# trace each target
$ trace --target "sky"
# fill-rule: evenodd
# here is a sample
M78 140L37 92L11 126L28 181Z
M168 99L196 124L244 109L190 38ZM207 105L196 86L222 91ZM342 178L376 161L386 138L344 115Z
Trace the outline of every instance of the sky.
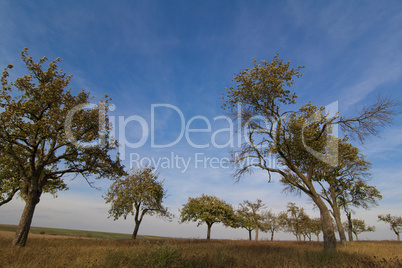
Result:
M337 101L340 114L347 116L375 101L377 96L389 96L395 100L402 100L402 2L397 1L110 1L15 1L1 0L0 5L0 65L3 69L9 64L15 64L10 76L14 79L26 73L19 54L26 46L35 61L45 56L50 60L57 58L64 59L60 65L67 74L74 74L70 86L74 93L82 89L90 92L96 102L106 93L112 98L113 109L108 113L115 126L114 135L121 145L119 151L126 168L147 164L155 165L169 194L164 203L176 217L170 222L154 217L145 217L138 234L175 237L202 238L206 237L206 225L197 227L196 223L179 224L179 210L189 197L196 197L202 194L212 194L236 206L244 200L254 201L260 199L275 213L285 210L287 202L293 202L302 207L314 218L320 215L308 198L284 194L277 175L269 184L267 173L257 170L236 182L233 178L234 170L226 164L230 150L239 146L237 135L229 139L231 126L221 105L221 97L227 87L235 85L232 80L235 74L253 65L253 59L269 61L277 54L293 67L304 66L302 77L297 79L292 87L298 96L298 105L311 101L314 105L325 106ZM99 190L90 188L83 178L65 177L69 191L59 192L57 199L45 193L35 211L33 226L129 233L134 229L133 216L115 221L107 216L109 208L102 197L112 182L102 179L95 183ZM376 226L376 232L360 234L361 239L397 239L386 223L377 222L377 215L389 213L401 216L402 192L402 115L397 115L392 126L383 129L380 137L373 137L364 144L355 143L372 164L372 177L370 184L376 186L383 196L378 206L369 210L355 209L354 217L365 220L367 224ZM20 197L0 207L0 224L18 224L24 204ZM229 239L248 239L247 230L226 228L217 223L212 229L212 238ZM293 235L279 232L275 239L294 239ZM268 239L270 234L260 234L260 238ZM402 112L401 106L395 111Z

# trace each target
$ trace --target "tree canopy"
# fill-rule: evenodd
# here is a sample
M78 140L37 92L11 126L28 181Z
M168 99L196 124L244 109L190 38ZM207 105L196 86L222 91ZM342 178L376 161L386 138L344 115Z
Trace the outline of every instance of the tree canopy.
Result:
M237 224L242 228L246 229L249 233L249 240L251 240L251 233L254 229L255 233L255 240L258 241L258 232L262 225L263 218L260 210L265 207L265 206L259 198L254 203L247 200L244 201L236 211L237 220Z
M218 223L222 222L225 226L233 226L235 219L235 215L233 207L228 203L220 199L213 195L207 195L203 194L200 196L195 198L189 197L188 202L184 204L180 212L181 223L190 221L197 222L198 220L198 226L206 222L208 228L207 231L207 239L210 239L211 232L211 228L214 223Z

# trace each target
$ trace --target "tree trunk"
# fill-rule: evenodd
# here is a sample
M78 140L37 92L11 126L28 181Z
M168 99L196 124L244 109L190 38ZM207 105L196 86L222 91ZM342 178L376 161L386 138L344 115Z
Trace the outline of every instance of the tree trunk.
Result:
M341 243L344 244L346 243L346 237L344 229L342 223L341 219L341 215L339 207L334 203L333 204L332 209L333 209L335 221L337 226L338 231Z
M135 239L137 238L138 230L139 232L140 223L141 222L137 221L136 220L134 230L132 235L132 239L136 240Z
M255 231L255 241L259 241L258 240L259 229L258 226L256 226Z
M274 231L271 231L271 241L273 241L274 237Z
M355 232L356 240L357 241L358 241L358 237L356 233Z
M211 232L212 223L207 223L208 228L207 231L207 240L210 240Z
M400 241L400 236L399 231L397 234L396 232L397 238L397 240Z
M351 212L347 212L346 215L347 215L348 225L348 235L349 241L353 241L353 234L352 229L353 231L353 226L351 216Z
M141 203L140 203L135 206L135 214L134 218L135 224L134 230L132 235L132 239L136 239L139 229L141 223L144 216L147 212L149 210L145 209L141 210Z
M340 241L342 244L346 244L346 237L344 229L342 223L341 218L341 214L339 206L338 207L337 197L334 186L333 184L330 184L330 189L329 189L331 197L331 202L327 202L329 203L332 210L335 221L339 235L340 239Z
M39 203L41 194L39 192L35 192L31 191L25 200L26 203L15 235L13 241L13 246L21 246L21 247L25 246L27 240L31 225L36 205Z
M331 216L329 211L323 200L319 197L315 198L313 198L313 200L319 209L320 211L320 215L324 240L324 251L335 251L336 249L336 239L334 231L334 227L333 225Z
M248 230L249 234L249 239L251 242L252 238L252 230L250 230L252 229Z
M321 241L319 239L319 234L315 235L317 236L317 242Z

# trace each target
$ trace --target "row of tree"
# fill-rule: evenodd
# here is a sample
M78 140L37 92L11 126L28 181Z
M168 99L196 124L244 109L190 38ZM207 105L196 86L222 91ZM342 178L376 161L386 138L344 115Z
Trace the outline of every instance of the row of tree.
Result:
M312 240L312 235L316 235L318 241L322 229L321 220L317 218L312 218L305 212L304 208L298 207L295 203L289 202L286 211L276 214L267 208L260 198L253 202L246 200L236 208L216 196L203 194L194 198L190 197L180 211L180 219L181 223L191 221L198 222L198 226L205 223L207 227L207 239L211 239L211 230L214 223L222 223L227 227L247 229L249 236L249 240L252 240L252 231L255 231L255 240L258 240L259 232L270 232L273 241L275 232L282 231L294 234L297 241L306 240ZM163 186L163 181L158 180L159 174L155 172L154 168L147 166L141 169L134 170L126 176L115 179L104 198L111 206L108 215L116 220L122 216L125 220L129 214L133 215L135 225L132 238L136 240L140 225L145 215L157 215L171 220L174 216L162 204L167 193ZM343 222L343 227L358 239L358 235L363 232L375 232L375 226L366 226L364 220L353 219L348 215L348 221ZM397 235L399 241L399 233L402 228L402 217L396 217L389 214L384 216L380 215L379 219L389 223L392 229ZM349 236L349 240L353 242L353 236ZM336 226L335 216L333 222Z
M273 240L275 232L282 231L288 232L294 234L297 241L306 240L312 241L312 234L317 235L317 240L319 240L319 235L322 231L321 220L318 218L310 218L303 208L298 207L295 203L289 202L287 206L287 210L276 214L269 210L264 210L266 207L259 198L254 203L246 200L236 209L231 205L216 197L202 194L199 198L189 198L188 203L184 205L181 211L181 222L192 221L198 221L198 226L204 223L208 226L207 233L207 239L210 239L212 224L222 222L226 227L239 228L243 228L247 230L249 234L249 240L252 240L252 231L255 231L255 240L258 240L259 231L271 233L271 240ZM353 219L350 231L358 239L358 235L363 232L371 232L375 231L375 226L366 226L364 220L357 219ZM396 223L402 221L402 217L382 216L380 214L379 219L390 223L392 229L398 236L402 228L402 224L399 223L399 230ZM343 224L346 230L350 227L350 223L346 221Z

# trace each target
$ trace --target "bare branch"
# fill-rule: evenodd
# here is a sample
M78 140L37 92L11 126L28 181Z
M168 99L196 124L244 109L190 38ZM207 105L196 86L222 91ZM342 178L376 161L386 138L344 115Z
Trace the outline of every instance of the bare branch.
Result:
M366 139L372 136L380 136L380 132L383 127L391 125L393 120L394 116L400 113L393 109L401 105L401 102L392 100L392 97L383 97L379 96L374 104L368 106L364 106L361 110L357 116L348 118L349 117L341 117L333 122L335 124L339 124L344 132L349 134L352 138L357 139L360 143L364 143Z

